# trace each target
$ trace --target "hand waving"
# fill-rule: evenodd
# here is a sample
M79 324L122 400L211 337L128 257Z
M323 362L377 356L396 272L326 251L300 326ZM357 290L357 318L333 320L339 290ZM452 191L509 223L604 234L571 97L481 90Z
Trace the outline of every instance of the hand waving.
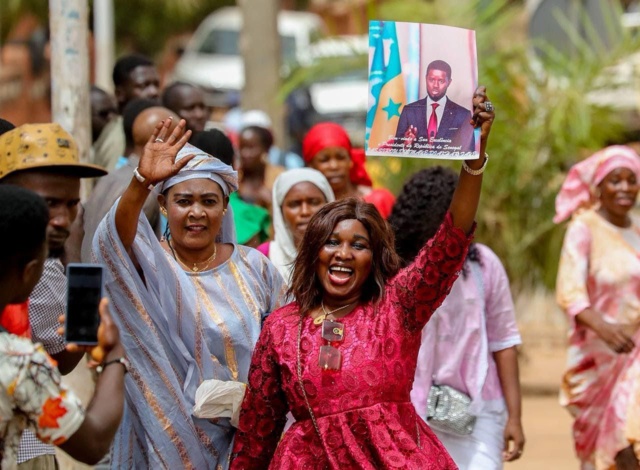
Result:
M186 122L183 118L167 138L168 131L171 126L171 118L168 118L157 125L144 148L144 152L140 158L139 167L139 172L150 183L154 185L175 175L195 156L190 155L176 162L176 157L178 153L187 142L191 135L191 131L185 131Z

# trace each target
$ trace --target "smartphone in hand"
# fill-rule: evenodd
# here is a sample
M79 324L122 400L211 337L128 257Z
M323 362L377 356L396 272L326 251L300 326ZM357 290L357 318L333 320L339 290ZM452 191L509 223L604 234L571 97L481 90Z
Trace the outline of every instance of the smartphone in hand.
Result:
M71 263L67 267L67 280L68 284L67 297L67 312L65 320L65 341L69 343L75 343L79 345L96 345L98 328L100 323L99 306L103 293L103 267L97 264Z

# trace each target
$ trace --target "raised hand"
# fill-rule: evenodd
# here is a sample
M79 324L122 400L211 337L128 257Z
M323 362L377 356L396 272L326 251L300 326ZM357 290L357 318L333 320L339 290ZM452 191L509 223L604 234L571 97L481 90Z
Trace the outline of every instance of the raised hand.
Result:
M486 94L486 87L481 86L476 89L473 98L473 114L470 123L475 127L481 127L481 140L485 142L488 138L492 124L495 118L495 111Z
M191 131L185 131L186 126L186 122L183 118L167 138L167 135L172 123L170 117L157 125L144 148L143 154L141 155L138 168L140 173L149 183L154 185L175 175L195 156L190 155L176 162L176 157L178 153L188 141L191 135Z
M416 139L417 135L417 129L414 125L410 125L406 131L404 135L403 145L406 147L410 147Z

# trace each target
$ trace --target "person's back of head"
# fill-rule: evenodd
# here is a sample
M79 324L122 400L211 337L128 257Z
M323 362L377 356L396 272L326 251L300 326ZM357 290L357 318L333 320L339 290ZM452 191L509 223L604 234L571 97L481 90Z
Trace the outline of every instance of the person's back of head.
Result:
M133 122L132 130L132 134L134 149L141 149L145 146L156 127L159 122L169 118L173 118L173 125L170 127L169 132L173 130L178 123L180 119L175 113L165 107L159 106L154 106L145 109L137 115Z
M428 240L434 236L444 218L449 206L458 181L458 176L453 170L438 165L417 171L405 184L394 205L388 221L395 233L395 241L396 251L403 261L404 266L411 263L420 250Z
M211 129L197 133L191 138L191 144L210 155L214 156L227 165L233 166L235 153L232 142L226 134L218 129Z
M150 108L157 107L158 105L158 101L140 98L131 100L124 108L122 113L123 119L123 126L127 147L133 149L134 145L133 126L136 119L142 112Z
M131 54L119 58L115 63L112 76L115 88L115 95L121 112L128 102L135 98L142 98L158 100L159 96L159 76L154 62L149 58L145 56L137 54Z
M25 302L40 277L47 254L46 232L49 219L49 211L44 199L32 191L13 185L0 185L0 276L2 280L0 284L0 298L3 302L15 304Z

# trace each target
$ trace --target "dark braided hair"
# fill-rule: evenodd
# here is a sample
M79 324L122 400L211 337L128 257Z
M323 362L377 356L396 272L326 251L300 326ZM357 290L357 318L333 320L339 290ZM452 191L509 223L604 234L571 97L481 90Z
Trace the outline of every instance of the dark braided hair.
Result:
M397 254L401 257L403 266L410 264L427 241L434 236L443 221L452 199L458 180L458 176L453 170L440 166L434 166L419 171L412 176L405 184L394 205L388 220L395 233L395 244ZM475 261L481 264L480 253L476 245L471 244L465 261ZM466 276L466 265L462 275Z

